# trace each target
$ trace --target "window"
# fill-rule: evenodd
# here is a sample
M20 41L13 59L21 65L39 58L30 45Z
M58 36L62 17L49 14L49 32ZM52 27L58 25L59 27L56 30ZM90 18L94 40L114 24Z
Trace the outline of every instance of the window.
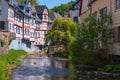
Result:
M28 24L29 24L30 20L29 18L25 18L25 23Z
M20 28L18 27L16 27L16 33L19 34L20 34Z
M32 39L32 32L30 32L30 36Z
M24 34L27 35L29 35L29 29L25 28L24 30Z
M14 24L11 24L11 29L14 30Z
M10 0L10 3L13 4L13 0Z
M78 17L76 15L73 19L74 21L78 23Z
M40 32L37 32L37 38L40 38Z
M113 33L114 31L113 36L113 41L116 42L120 42L120 27L114 27L114 29Z
M32 23L31 23L33 27L34 25L34 20L32 18Z
M18 20L20 22L22 22L22 16L19 15Z
M44 15L44 19L46 20L47 19L47 15Z
M10 23L9 24L9 28L10 30L14 30L14 24Z
M116 10L120 9L120 0L115 0L115 8Z
M9 11L9 17L14 18L14 13L11 11Z
M30 32L30 37L33 38L34 38L34 32Z
M106 7L102 9L101 8L100 12L103 16L107 15L107 7Z
M11 31L11 23L9 23L9 28Z

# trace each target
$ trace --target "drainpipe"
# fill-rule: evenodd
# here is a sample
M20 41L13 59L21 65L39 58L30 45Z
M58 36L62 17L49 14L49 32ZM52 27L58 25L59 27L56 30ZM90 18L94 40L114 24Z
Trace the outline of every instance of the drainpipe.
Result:
M23 33L23 40L24 38L24 16L23 19L23 23L22 21L23 27L22 31Z

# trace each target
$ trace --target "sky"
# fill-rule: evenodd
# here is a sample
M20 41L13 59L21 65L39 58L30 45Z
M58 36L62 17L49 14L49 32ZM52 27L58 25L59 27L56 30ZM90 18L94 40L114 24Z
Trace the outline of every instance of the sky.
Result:
M71 1L75 1L73 0L38 0L39 4L42 5L46 5L48 8L49 9L53 8L54 6L58 6L58 5L67 3Z

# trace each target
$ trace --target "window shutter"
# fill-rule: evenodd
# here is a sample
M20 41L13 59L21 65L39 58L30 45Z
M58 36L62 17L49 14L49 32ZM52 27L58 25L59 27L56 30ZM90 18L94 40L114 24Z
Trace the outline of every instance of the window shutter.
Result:
M118 27L118 42L120 42L120 27Z
M113 40L114 42L118 42L118 27L115 27L114 30Z

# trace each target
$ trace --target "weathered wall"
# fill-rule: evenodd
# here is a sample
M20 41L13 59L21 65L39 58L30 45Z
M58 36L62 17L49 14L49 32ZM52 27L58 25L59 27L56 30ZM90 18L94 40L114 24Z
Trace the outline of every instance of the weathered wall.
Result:
M96 0L96 1L92 3L91 8L92 9L88 10L88 5L87 7L88 3L88 0L83 0L82 9L82 13L81 18L84 18L86 13L88 13L86 12L91 10L91 14L92 14L97 11L97 12L102 9L106 7L107 7L107 11L108 15L110 13L112 16L112 23L113 23L112 27L114 30L114 42L112 46L110 46L110 52L108 53L116 55L120 55L120 46L119 39L118 41L120 34L119 36L119 32L118 27L120 27L120 10L116 10L115 5L116 7L115 2L117 0ZM97 16L99 16L98 13Z
M10 33L8 32L1 32L0 30L0 54L5 53L7 53L9 48L10 37ZM2 47L2 43L3 41L4 45Z

